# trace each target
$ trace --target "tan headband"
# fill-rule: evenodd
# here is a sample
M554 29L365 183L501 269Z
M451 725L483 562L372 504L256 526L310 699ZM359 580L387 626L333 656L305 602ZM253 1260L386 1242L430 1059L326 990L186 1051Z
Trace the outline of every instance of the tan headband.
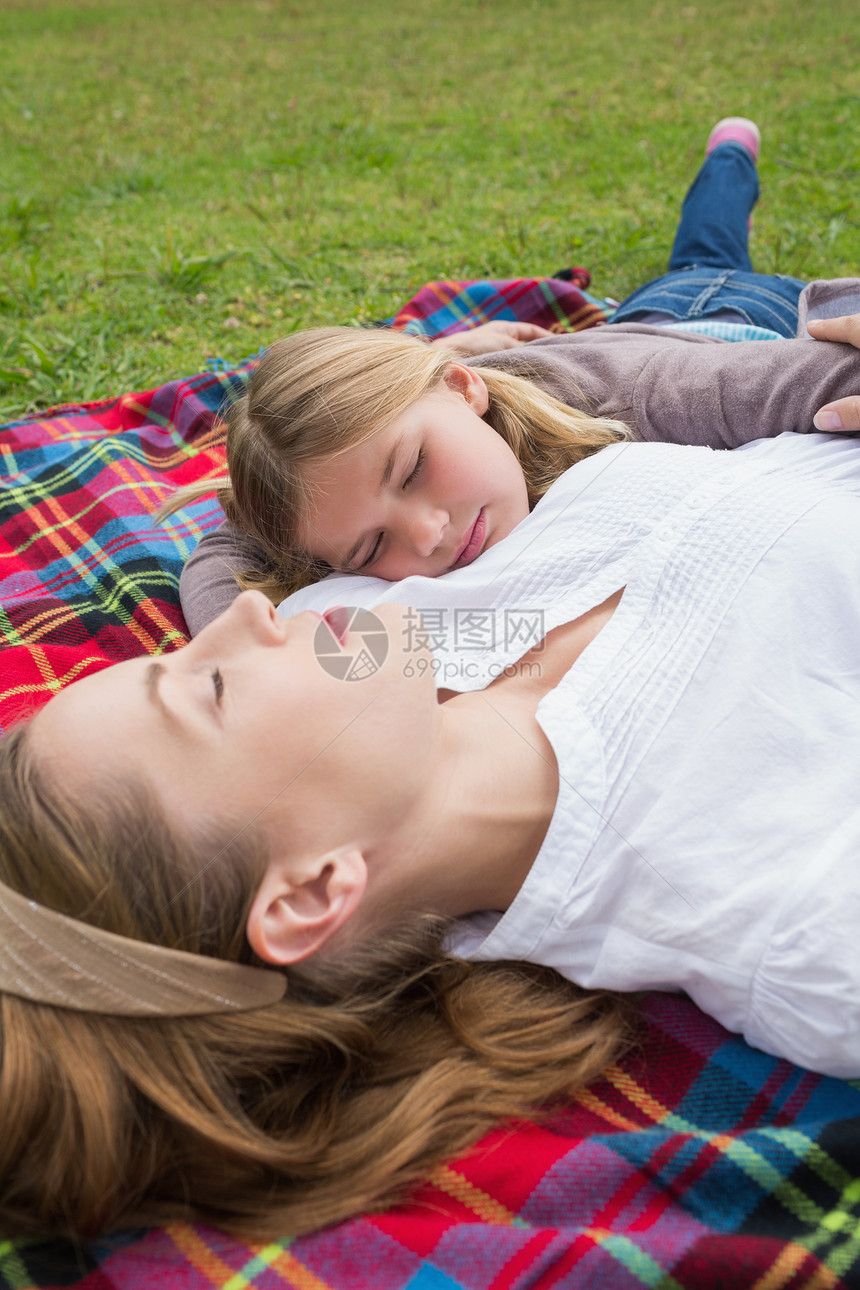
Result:
M0 882L0 990L25 999L78 1011L127 1016L187 1016L247 1011L272 1005L283 997L287 982L283 973L171 949L108 932L35 903Z

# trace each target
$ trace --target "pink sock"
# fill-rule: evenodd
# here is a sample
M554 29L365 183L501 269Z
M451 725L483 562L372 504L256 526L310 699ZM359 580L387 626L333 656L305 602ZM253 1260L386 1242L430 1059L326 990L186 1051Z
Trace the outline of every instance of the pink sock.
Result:
M761 139L760 131L755 122L744 117L727 117L719 121L712 129L706 145L705 155L709 156L715 148L729 142L738 144L747 150L755 163L758 159Z

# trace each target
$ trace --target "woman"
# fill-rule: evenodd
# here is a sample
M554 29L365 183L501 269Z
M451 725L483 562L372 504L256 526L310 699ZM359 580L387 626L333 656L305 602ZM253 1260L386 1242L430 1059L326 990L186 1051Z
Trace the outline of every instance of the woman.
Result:
M328 776L352 762L357 746L337 738L315 749L318 780L305 747L280 738L299 714L319 705L309 736L339 733L341 684L319 668L311 649L318 618L307 614L285 629L262 596L250 592L191 646L160 661L137 658L84 680L0 742L0 994L2 1005L0 1223L6 1232L92 1237L104 1230L183 1219L201 1221L256 1240L309 1231L396 1200L407 1185L507 1115L534 1115L535 1108L594 1079L629 1041L631 1013L620 997L579 990L550 972L520 964L464 966L444 953L438 918L388 928L384 939L290 969L265 970L244 930L253 905L261 949L275 936L254 902L288 835L307 852L320 837L288 788L291 775L319 801ZM392 665L379 674L377 712L395 713L408 694L435 708L432 681L403 682ZM299 917L310 915L332 885L325 864L294 902Z

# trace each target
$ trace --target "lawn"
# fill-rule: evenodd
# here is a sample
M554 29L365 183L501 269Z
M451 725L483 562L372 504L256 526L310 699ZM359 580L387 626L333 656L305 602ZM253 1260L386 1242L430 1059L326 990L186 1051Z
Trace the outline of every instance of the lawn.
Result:
M762 186L752 245L756 268L807 277L851 274L860 264L860 25L853 0L725 2L687 6L651 0L427 0L422 5L363 0L2 0L0 114L0 418L66 401L100 398L199 370L210 354L236 361L290 329L328 322L358 323L386 316L427 278L538 275L575 263L592 270L594 291L620 296L663 269L679 202L700 158L708 127L726 112L755 116L763 129Z

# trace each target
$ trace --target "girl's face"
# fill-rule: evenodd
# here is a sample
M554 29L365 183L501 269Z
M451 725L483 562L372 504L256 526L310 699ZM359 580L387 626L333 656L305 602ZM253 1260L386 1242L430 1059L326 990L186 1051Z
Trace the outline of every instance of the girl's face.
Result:
M305 472L315 503L298 527L297 539L303 550L340 572L365 573L394 582L414 574L434 577L467 564L510 533L528 514L528 495L523 471L513 451L482 417L488 405L487 387L476 371L454 364L443 385L419 400L366 441L331 458L306 466Z
M338 679L324 666L335 636L317 614L307 613L283 621L259 592L246 592L186 647L155 660L144 656L110 667L63 690L34 719L30 733L35 754L71 793L85 793L98 784L136 782L148 785L180 829L211 821L234 833L255 822L274 846L313 850L355 842L370 847L421 786L439 717L431 668L405 656L415 643L404 634L406 609L386 604L375 612L387 631L388 654L377 670L358 682Z

